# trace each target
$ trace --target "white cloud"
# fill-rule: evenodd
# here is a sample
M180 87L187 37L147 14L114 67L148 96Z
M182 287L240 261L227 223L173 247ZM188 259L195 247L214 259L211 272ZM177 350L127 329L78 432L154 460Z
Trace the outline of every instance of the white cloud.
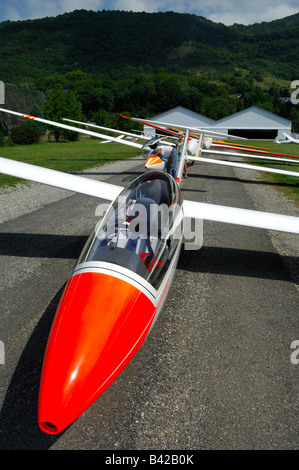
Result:
M126 1L121 0L110 2L109 3L109 8L106 9L121 10L137 12L141 12L145 11L151 13L155 12L157 10L157 6L158 2L152 1L153 2L148 2L145 0L138 1L134 0L124 0Z
M33 19L49 16L56 16L67 12L71 12L77 9L95 10L99 10L104 8L107 2L99 0L61 0L63 1L55 0L2 0L1 4L0 21L8 19L12 20Z
M240 22L244 24L250 24L256 22L269 21L291 15L299 11L298 0L229 0L200 0L202 1L194 0L141 0L137 2L136 0L113 0L108 2L101 2L108 4L105 9L115 9L131 11L144 11L148 12L167 11L172 11L198 14L214 21L232 24L236 22Z
M297 1L290 0L285 2L277 0L253 0L249 2L244 2L241 0L230 0L220 1L216 0L213 4L213 11L205 16L216 22L222 22L225 24L230 25L234 23L239 23L247 25L264 21L270 21L288 16L297 13L299 9Z

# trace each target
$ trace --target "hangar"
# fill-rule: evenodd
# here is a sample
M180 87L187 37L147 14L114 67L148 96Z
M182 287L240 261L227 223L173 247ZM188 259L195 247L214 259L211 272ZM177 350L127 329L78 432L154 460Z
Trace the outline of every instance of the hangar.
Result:
M255 106L251 107L216 121L179 106L152 118L153 120L163 122L169 124L179 124L211 131L213 130L225 134L236 135L248 138L257 139L266 139L273 140L277 137L284 140L283 132L291 136L292 130L292 122L270 112ZM145 125L144 131L149 134L153 133L153 129Z
M251 107L229 116L215 122L214 129L221 132L253 139L269 139L273 140L277 137L285 140L283 133L291 135L292 127L292 122L272 113L258 107L254 106Z

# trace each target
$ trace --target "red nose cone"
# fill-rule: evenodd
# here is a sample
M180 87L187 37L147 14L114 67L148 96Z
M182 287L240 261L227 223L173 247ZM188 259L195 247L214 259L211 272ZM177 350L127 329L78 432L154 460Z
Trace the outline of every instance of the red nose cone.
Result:
M90 272L76 275L69 280L57 311L53 324L46 351L41 381L39 401L39 426L45 432L51 434L59 433L79 416L112 382L120 373L137 351L146 337L155 315L155 308L151 301L135 287L124 281L108 275Z

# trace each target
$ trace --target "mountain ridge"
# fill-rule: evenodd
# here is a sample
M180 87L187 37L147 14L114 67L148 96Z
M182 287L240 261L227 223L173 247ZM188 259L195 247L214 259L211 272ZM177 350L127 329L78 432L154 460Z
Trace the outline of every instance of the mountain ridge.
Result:
M299 13L281 19L246 26L238 24L227 26L193 14L169 12L149 13L141 13L118 11L98 11L76 10L71 13L34 20L0 22L0 53L1 81L17 82L29 77L33 80L41 79L53 73L66 73L72 70L79 69L89 74L101 74L106 76L124 67L146 67L150 72L165 71L172 73L181 73L212 69L216 72L241 68L272 75L285 80L293 80L299 77L299 67L296 54L299 46Z

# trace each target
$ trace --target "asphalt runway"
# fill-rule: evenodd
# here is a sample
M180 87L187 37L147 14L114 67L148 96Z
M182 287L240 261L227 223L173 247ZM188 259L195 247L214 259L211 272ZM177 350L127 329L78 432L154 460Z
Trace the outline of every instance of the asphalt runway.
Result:
M287 268L284 257L278 254L267 231L231 225L203 222L203 247L196 251L182 251L170 294L150 335L126 369L100 398L66 430L57 436L49 436L39 430L37 422L38 389L46 341L63 288L87 237L96 224L95 210L100 201L88 196L72 195L0 225L1 308L0 313L1 324L0 339L5 349L5 361L0 366L0 449L109 450L299 449L298 411L299 365L291 362L291 342L299 340L298 323L299 292ZM251 200L232 168L204 164L190 167L188 180L183 180L183 198L253 209ZM142 161L132 161L132 167L121 174L111 174L107 182L124 185L143 170ZM293 261L298 262L298 254L292 253ZM258 183L247 179L246 184L253 185Z

